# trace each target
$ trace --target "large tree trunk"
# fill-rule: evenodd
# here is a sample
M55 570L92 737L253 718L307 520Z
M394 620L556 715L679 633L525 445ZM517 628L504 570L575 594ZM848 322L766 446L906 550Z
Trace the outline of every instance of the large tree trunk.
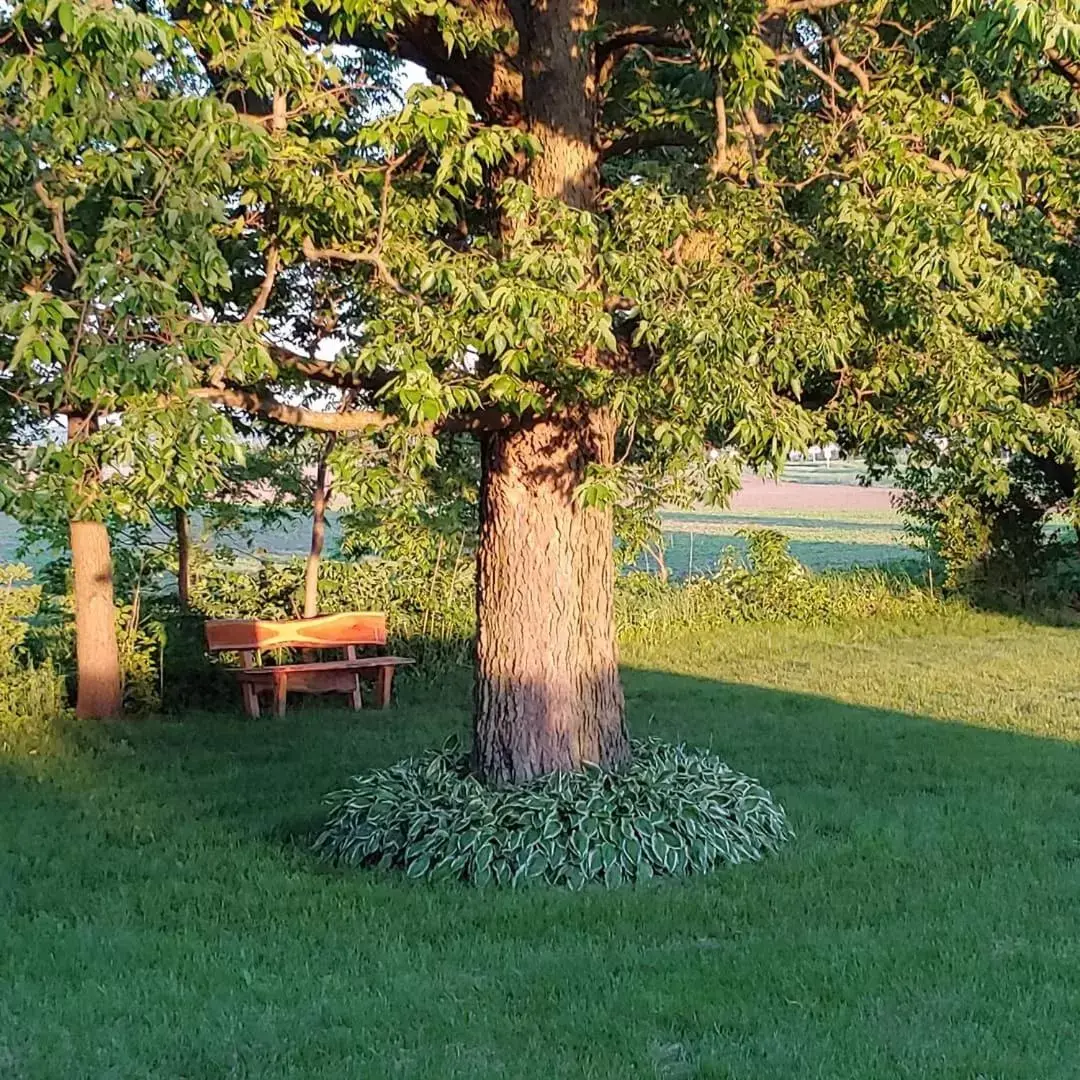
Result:
M109 536L103 523L89 521L72 521L69 526L73 568L77 670L77 717L85 719L105 719L117 717L122 712L122 682L117 639Z
M576 770L589 763L612 767L630 757L613 621L614 558L611 510L585 507L574 496L589 463L613 461L615 421L603 411L581 408L533 423L525 429L486 435L482 450L481 528L478 552L478 619L474 764L481 777L496 783L518 783L555 771ZM539 194L587 211L595 206L599 182L594 133L596 110L591 51L581 36L596 23L596 0L550 0L524 7L518 27L523 59L525 112L529 128L542 142L542 153L530 164L527 179Z
M174 511L175 529L177 538L178 556L178 567L177 578L178 598L182 610L186 612L190 610L191 580L191 545L190 524L188 516L184 508L176 507Z
M629 757L613 623L613 558L611 510L583 507L574 495L589 460L610 460L613 438L611 419L601 414L567 416L510 433L487 435L484 442L480 540L478 552L478 622L474 751L476 769L484 778L497 783L518 783L554 771L579 769L588 762L610 767Z

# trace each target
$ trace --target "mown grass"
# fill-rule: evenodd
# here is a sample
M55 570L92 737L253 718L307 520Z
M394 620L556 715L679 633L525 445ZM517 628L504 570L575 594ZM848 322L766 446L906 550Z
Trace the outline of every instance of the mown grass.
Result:
M356 716L331 708L254 722L207 715L112 729L66 728L53 738L10 737L0 782L0 1074L6 1078L445 1077L973 1078L1074 1078L1080 1058L1080 937L1080 689L1075 678L1078 632L959 612L912 623L869 622L828 628L743 626L632 649L625 661L630 716L636 731L713 746L735 766L761 778L785 804L799 837L779 856L700 880L617 891L503 893L407 883L395 876L331 870L314 862L304 848L323 793L354 772L429 746L468 724L468 688L463 678L432 689L407 683L398 708Z

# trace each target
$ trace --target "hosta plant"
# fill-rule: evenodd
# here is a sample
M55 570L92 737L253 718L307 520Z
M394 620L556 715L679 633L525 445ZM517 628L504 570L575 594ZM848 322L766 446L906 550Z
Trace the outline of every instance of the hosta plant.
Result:
M491 787L477 780L455 744L354 778L349 787L326 796L332 812L314 847L323 857L343 864L403 869L409 877L514 886L536 881L576 889L591 883L613 886L659 877L704 874L725 865L758 859L792 837L783 809L757 781L735 771L711 752L649 740L635 743L631 763L616 772L592 767L577 773L557 772L525 785L508 788Z

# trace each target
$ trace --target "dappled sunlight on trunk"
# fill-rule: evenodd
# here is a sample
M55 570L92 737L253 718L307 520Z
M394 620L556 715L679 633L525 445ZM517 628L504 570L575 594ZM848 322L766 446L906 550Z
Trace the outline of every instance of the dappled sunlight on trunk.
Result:
M606 414L580 412L509 434L489 436L484 445L480 542L478 552L478 618L475 744L476 768L485 779L515 783L553 771L578 768L585 763L612 765L629 756L613 620L612 516L610 509L584 506L574 496L589 462L611 460L614 425Z

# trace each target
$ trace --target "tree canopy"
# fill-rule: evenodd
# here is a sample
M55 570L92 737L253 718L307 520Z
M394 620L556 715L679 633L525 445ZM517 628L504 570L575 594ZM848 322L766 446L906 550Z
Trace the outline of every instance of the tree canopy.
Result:
M520 55L529 6L463 0L121 6L43 1L15 5L3 35L3 362L5 399L25 423L61 413L125 417L76 448L51 449L41 468L66 494L96 439L127 473L120 500L174 486L177 499L213 473L235 439L218 406L322 430L391 430L394 437L502 425L579 402L611 404L634 439L632 462L696 451L706 438L760 463L832 430L882 450L958 424L978 426L996 449L1024 434L1075 452L1073 422L1057 384L1076 340L1073 253L1076 189L1076 27L1065 6L800 1L784 4L565 4L567 26L590 54L591 129L603 174L595 207L536 195L522 162L544 157L543 131L526 129ZM412 89L403 107L362 119L389 96L385 54L424 64L434 84ZM331 413L287 404L324 386L353 391L348 408ZM312 359L320 338L343 344L332 363Z

